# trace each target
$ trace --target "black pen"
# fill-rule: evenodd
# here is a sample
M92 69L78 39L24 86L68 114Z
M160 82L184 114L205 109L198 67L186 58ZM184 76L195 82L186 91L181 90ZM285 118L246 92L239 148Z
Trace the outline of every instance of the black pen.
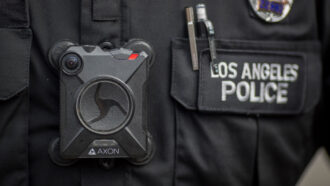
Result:
M217 63L216 43L215 40L215 32L214 27L212 23L207 17L207 13L206 9L205 4L197 4L196 6L196 10L199 34L202 37L207 37L208 39L210 54L211 60L211 64L212 70L214 74L219 74L219 69Z

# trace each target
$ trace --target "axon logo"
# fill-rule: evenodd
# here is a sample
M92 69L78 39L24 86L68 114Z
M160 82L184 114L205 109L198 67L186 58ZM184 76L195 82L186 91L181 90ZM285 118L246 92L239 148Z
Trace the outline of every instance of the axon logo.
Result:
M88 155L92 156L96 155L96 153L94 149L95 148L91 148L89 152L88 151Z
M114 148L110 147L108 148L91 148L89 151L88 155L92 156L99 155L119 155L120 153L120 149L118 148Z
M299 65L297 64L264 63L254 63L218 62L219 74L214 74L211 69L211 78L219 78L221 81L221 101L225 102L232 97L240 102L263 103L267 103L286 104L288 101L289 88L291 84L297 81L299 74Z

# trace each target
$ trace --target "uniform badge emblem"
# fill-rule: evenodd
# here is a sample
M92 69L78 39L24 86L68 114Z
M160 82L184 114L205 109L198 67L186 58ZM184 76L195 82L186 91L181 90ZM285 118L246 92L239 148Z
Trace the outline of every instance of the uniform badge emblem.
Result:
M250 3L255 13L261 18L267 22L278 22L283 20L289 13L293 4L293 0L249 0Z

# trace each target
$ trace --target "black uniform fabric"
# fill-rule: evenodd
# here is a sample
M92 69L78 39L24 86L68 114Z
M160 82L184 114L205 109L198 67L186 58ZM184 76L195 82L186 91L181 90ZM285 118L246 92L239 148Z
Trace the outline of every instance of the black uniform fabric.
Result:
M316 132L320 135L317 135L317 141L321 144L325 145L329 155L330 151L330 136L328 131L330 131L330 126L328 122L329 109L328 106L330 103L329 95L330 91L330 65L329 67L330 55L329 51L330 45L330 12L328 11L330 6L330 1L324 1L324 3L319 3L319 9L324 11L319 11L320 22L322 23L322 27L320 30L320 36L322 41L323 51L322 49L323 55L323 81L323 85L324 91L321 102L319 108L320 111L317 116L316 123Z
M1 27L10 28L14 28L27 27L28 25L28 12L27 0L4 0L0 2L0 23Z
M329 2L325 1L295 0L287 18L277 23L267 23L256 16L247 0L194 1L190 0L64 0L31 0L27 1L5 1L0 3L0 19L0 162L0 186L99 186L103 185L116 186L213 186L221 185L246 186L252 185L283 186L295 185L306 165L320 144L326 144L327 135L321 130L316 130L315 113L321 113L315 108L321 97L322 64L326 64L327 56L321 55L327 53L329 42ZM124 160L116 160L114 167L109 171L99 166L97 160L81 160L70 167L61 167L52 163L48 155L48 147L51 140L59 136L59 90L58 73L48 64L48 51L55 42L67 39L80 44L98 44L105 40L111 41L118 47L130 38L141 38L151 43L156 53L155 61L150 72L149 96L148 100L149 124L156 146L155 156L150 163L144 166L135 166ZM303 77L290 93L300 94L297 98L291 95L288 97L299 100L288 113L280 114L281 108L252 106L244 107L239 111L221 106L212 86L218 86L211 77L199 78L206 72L204 63L208 63L208 58L203 52L207 51L207 40L198 40L201 70L195 73L191 67L184 8L201 2L207 5L209 19L213 22L216 33L218 55L225 51L243 52L248 59L257 60L256 53L267 53L267 59L274 62L286 55L303 56L291 61L295 64L302 64L303 71L298 72ZM231 54L226 60L239 60L235 54ZM203 103L200 99L201 95L208 98ZM284 101L278 103L291 104Z

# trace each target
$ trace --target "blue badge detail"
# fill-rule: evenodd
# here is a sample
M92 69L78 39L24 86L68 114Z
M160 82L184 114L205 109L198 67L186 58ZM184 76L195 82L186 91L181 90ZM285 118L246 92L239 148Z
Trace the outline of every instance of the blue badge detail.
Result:
M278 22L282 20L287 16L291 9L293 2L293 0L249 0L252 7L255 12L259 17L268 22Z
M259 0L259 10L262 11L268 12L272 12L279 15L282 15L284 7L284 5L288 3L288 1L286 0Z

